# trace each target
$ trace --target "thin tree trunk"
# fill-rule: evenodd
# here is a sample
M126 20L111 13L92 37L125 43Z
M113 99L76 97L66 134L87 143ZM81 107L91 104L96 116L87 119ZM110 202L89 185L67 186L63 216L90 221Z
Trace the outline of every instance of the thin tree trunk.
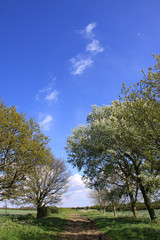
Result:
M135 204L134 202L132 206L132 202L131 204L133 215L136 217L134 218L138 218L138 214L137 209L135 205Z
M105 214L105 206L103 209L103 214Z
M100 207L100 214L102 214L102 207Z
M115 204L113 204L113 208L114 216L116 217L117 216L116 212L116 208Z
M138 218L138 213L136 207L136 203L134 202L136 202L134 198L131 186L128 178L126 178L127 185L129 194L131 207L134 217Z

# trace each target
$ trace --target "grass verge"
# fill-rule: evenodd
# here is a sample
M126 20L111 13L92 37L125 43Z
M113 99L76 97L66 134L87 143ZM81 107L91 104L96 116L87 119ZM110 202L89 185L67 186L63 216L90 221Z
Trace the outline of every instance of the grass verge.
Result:
M130 212L122 212L124 213L119 212L118 216L114 218L112 213L106 213L103 215L98 212L94 211L93 212L89 211L87 212L83 212L82 214L93 220L96 224L98 228L113 240L144 240L159 240L160 238L160 220L157 221L157 223L152 223L149 218L148 215L147 211L143 211L139 212L139 217L140 218L136 219L132 217ZM159 215L160 211L157 211L157 215Z

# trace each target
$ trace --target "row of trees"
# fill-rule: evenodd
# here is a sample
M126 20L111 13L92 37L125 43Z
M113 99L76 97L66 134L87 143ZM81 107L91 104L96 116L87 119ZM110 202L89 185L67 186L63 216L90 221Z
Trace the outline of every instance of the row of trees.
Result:
M69 174L63 161L54 157L48 145L49 139L42 133L38 124L31 118L22 113L18 113L15 107L6 106L2 99L0 102L0 201L8 200L16 204L21 204L34 205L37 209L37 217L43 217L45 206L60 203L62 196L67 189Z
M124 83L122 90L122 95L118 101L113 101L111 105L100 107L96 105L92 106L92 112L88 114L86 125L81 125L72 130L72 135L68 137L66 149L70 163L79 170L83 170L84 179L86 179L90 187L96 189L107 189L107 192L116 193L123 198L126 192L129 198L134 216L137 217L136 208L137 194L141 194L149 213L151 220L155 220L156 216L151 204L152 198L156 196L158 197L160 184L160 111L160 55L154 56L155 60L155 65L153 69L149 67L147 75L143 72L144 78L132 87L126 88Z

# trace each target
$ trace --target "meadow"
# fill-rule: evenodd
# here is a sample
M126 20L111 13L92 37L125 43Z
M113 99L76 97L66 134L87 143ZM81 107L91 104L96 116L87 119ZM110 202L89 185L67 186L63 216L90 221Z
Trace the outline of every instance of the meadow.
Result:
M67 222L67 219L71 211L66 209L64 211L63 209L57 214L53 214L47 217L39 219L36 219L36 211L24 210L7 210L7 215L5 210L4 209L0 209L0 240L43 240L58 239L58 234L63 231L64 228Z
M149 218L148 212L144 210L139 212L139 218L137 219L133 218L131 212L127 211L121 212L117 212L118 216L113 218L113 213L109 212L102 214L98 211L94 210L93 212L89 210L85 211L69 209L60 209L59 213L53 214L47 217L39 219L36 219L36 211L30 210L7 210L7 215L5 209L0 209L0 240L44 240L59 239L58 234L63 232L70 214L76 211L76 212L86 216L94 221L97 227L108 236L109 236L111 240L148 240L160 240L160 210L155 210L158 218L157 223L152 223Z
M83 212L83 216L84 215L93 220L98 228L108 236L110 236L111 240L160 240L160 210L155 210L156 212L157 218L158 218L156 223L151 222L149 218L148 212L145 210L141 211L138 211L139 216L137 220L134 218L131 211L117 212L117 217L113 217L113 213L109 212L102 214L96 211L91 211Z

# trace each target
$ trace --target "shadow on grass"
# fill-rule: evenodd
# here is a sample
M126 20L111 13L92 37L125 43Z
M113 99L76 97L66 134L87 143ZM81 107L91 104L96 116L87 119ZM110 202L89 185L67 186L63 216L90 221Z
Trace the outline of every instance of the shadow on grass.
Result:
M35 223L36 223L40 224L41 228L42 226L44 230L49 231L57 232L58 233L63 231L64 229L64 225L65 227L68 221L66 219L62 219L57 217L46 217L48 218L36 219L35 218Z
M111 237L112 240L139 240L159 240L160 238L160 225L155 223L151 223L148 219L138 219L126 217L111 218L101 217L99 218L94 218L94 220L98 228L104 232Z
M9 218L14 222L18 222L18 224L26 225L31 226L37 226L38 228L34 233L34 230L33 230L25 232L22 233L22 235L21 239L26 240L43 240L58 239L58 237L59 233L63 232L64 228L66 225L68 221L65 219L64 219L57 217L54 215L48 217L37 219L31 214L26 214L28 215L10 215Z

